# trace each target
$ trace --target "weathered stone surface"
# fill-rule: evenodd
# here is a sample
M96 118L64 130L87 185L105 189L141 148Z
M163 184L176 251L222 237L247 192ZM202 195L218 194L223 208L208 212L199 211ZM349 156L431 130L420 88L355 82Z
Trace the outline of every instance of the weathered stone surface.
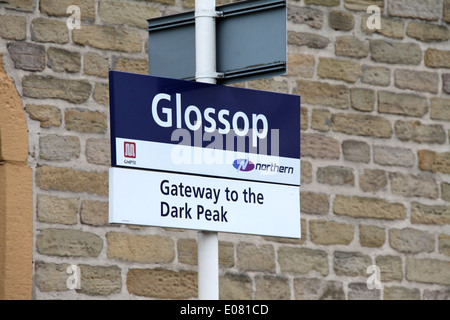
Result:
M333 258L333 268L336 274L336 275L353 276L367 276L367 267L371 265L371 260L370 256L357 252L351 252L335 251Z
M450 223L450 206L440 205L426 205L415 202L413 202L411 208L411 222L414 224L426 224L441 225L445 225Z
M422 60L422 51L419 45L415 43L390 42L383 40L369 40L371 56L372 60L378 62L382 62L392 64L419 65Z
M109 50L127 52L140 52L142 48L142 40L140 36L136 31L123 28L107 26L87 25L80 29L73 30L73 42L80 45L89 46L103 50Z
M317 181L320 183L332 185L343 185L354 186L354 182L355 178L352 169L340 166L329 166L325 167L321 167L317 169Z
M329 196L326 194L318 193L307 191L300 191L300 200L301 212L313 214L325 215L328 214L329 208Z
M317 29L321 29L323 25L324 19L324 15L323 11L314 8L308 7L300 7L289 5L288 8L288 15L287 17L288 21L292 22L296 24L305 24L313 28Z
M333 221L321 220L313 220L309 222L310 237L312 242L316 244L323 245L335 245L340 244L345 245L349 245L353 239L354 235L354 226L349 224L338 223Z
M107 255L109 259L117 259L125 261L129 261L145 263L170 263L175 257L175 249L173 240L169 238L155 235L138 235L116 232L110 232L106 234L108 246Z
M4 39L20 41L26 39L26 17L18 16L0 15L0 37L4 38Z
M330 40L324 36L318 35L313 33L303 32L288 31L288 44L300 46L306 46L310 48L321 49L326 48L330 42Z
M0 5L4 5L7 7L6 8L15 10L20 11L30 12L34 11L35 7L35 0L1 0Z
M80 220L82 224L90 225L95 226L104 226L108 225L109 217L109 210L108 212L109 207L108 202L99 201L91 200L83 200L81 204L80 215Z
M149 74L148 59L136 59L123 57L119 57L121 58L118 58L114 65L114 70L141 74Z
M108 84L100 83L95 83L93 98L98 103L105 106L109 106L109 86Z
M450 152L442 153L437 153L433 151L425 150L418 150L419 166L420 170L436 172L450 173Z
M39 4L40 4L40 11L50 16L61 17L67 17L71 15L67 13L67 8L71 5L75 5L79 7L81 12L81 21L95 21L95 0L41 0Z
M328 18L329 27L336 30L349 31L353 29L354 27L354 18L352 14L348 12L335 10L331 10L329 13Z
M261 300L286 300L290 299L290 290L289 286L288 279L279 277L267 276L258 276L255 280L256 288L255 295L255 299Z
M450 39L450 31L446 26L442 25L438 25L416 22L410 22L406 30L406 33L408 36L424 42L435 42L446 41Z
M31 119L36 120L40 122L40 126L44 128L53 126L58 127L61 125L62 116L60 111L57 107L48 105L32 105L28 104L26 107L26 111L29 115Z
M361 81L364 83L380 86L389 86L390 82L390 69L383 67L376 67L364 65L362 67L362 74Z
M72 130L80 132L99 133L105 133L107 129L106 117L104 113L85 110L71 109L65 111L65 121L67 130Z
M280 247L278 250L278 261L282 272L296 273L303 274L307 274L312 271L317 272L324 276L328 275L329 272L328 267L328 261L326 252L319 250L314 250L306 248L284 247Z
M450 261L446 261L430 259L419 259L407 258L406 263L406 279L411 281L415 281L425 283L433 283L445 285L450 285Z
M219 298L222 300L248 300L252 299L253 293L253 286L252 281L249 276L245 274L240 274L228 273L223 276L219 276Z
M396 93L384 91L378 91L378 111L381 113L397 114L402 115L418 117L422 117L428 110L428 100L424 97L412 94L400 93Z
M377 256L376 259L376 265L380 267L381 274L380 274L382 282L395 281L401 281L403 278L403 266L401 257L397 256Z
M162 269L137 269L133 268L128 271L126 281L127 288L130 293L135 295L163 299L188 299L197 298L197 273L190 271L178 271L180 272Z
M445 301L450 300L450 290L443 288L445 289L431 290L425 289L423 295L423 300L440 300ZM449 20L450 22L450 17Z
M260 79L252 80L247 82L248 88L253 89L265 91L280 92L286 92L288 89L287 81L285 79L265 78L264 79Z
M397 88L404 89L408 89L418 91L428 92L436 94L438 93L439 79L438 73L432 72L420 71L397 69L394 73L395 84Z
M391 166L412 167L415 163L415 155L412 150L404 148L385 146L373 146L373 154L374 162L378 164L387 166Z
M367 8L372 5L380 7L381 12L382 12L384 8L384 4L385 0L345 0L344 5L344 7L350 10L359 11L367 11Z
M366 142L354 140L346 140L342 142L342 149L343 155L345 160L349 161L360 162L368 163L370 160L370 146Z
M305 4L308 5L317 5L321 6L332 7L339 6L340 4L340 0L305 0Z
M441 185L441 198L446 201L449 201L450 203L450 183L442 182Z
M181 239L177 241L177 247L178 261L185 264L192 265L197 265L198 261L198 249L197 242L193 239Z
M382 170L373 169L365 169L363 175L360 175L359 181L359 185L362 191L367 192L375 192L380 190L386 188L388 181L386 172Z
M227 267L229 268L234 266L235 265L234 248L234 243L231 242L219 241L219 266L223 267Z
M320 57L317 72L320 77L338 80L342 80L349 83L355 83L360 76L361 72L361 65L356 62L348 60L343 60L332 58L324 58Z
M49 98L66 100L70 102L79 104L84 102L89 98L91 91L91 87L90 83L84 80L73 80L61 79L51 76L44 76L31 74L23 77L22 83L23 87L23 94L28 97L43 99Z
M80 71L81 67L81 54L77 52L72 52L64 49L58 48L49 48L47 53L48 57L47 63L48 67L57 72L62 72L75 73Z
M352 88L350 91L351 101L351 105L353 109L360 111L364 111L369 112L374 110L376 98L375 91L371 90L372 89L358 88Z
M348 286L348 300L380 300L381 296L381 290L379 289L368 289L367 283L350 283Z
M86 141L86 160L90 163L109 166L111 161L110 139L95 138L91 138Z
M420 292L418 289L414 288L411 289L403 287L398 286L394 286L390 287L386 286L384 289L384 299L387 300L420 300Z
M389 242L391 247L399 252L410 253L428 252L429 253L434 251L435 245L434 235L425 231L421 231L416 229L408 228L400 229L394 228L389 231Z
M450 0L444 0L444 10L443 19L448 23L450 23Z
M338 141L333 138L319 134L312 133L308 134L305 133L301 135L301 157L308 157L326 159L339 159L340 155L340 149Z
M11 59L13 60L16 68L25 70L30 71L41 71L45 69L45 63L46 59L45 50L44 46L31 43L23 42L10 42L7 46Z
M95 296L104 296L122 292L121 291L122 287L122 282L121 269L116 266L100 266L80 265L80 288L77 292L88 295Z
M99 236L89 232L85 232L77 230L65 229L44 229L36 236L36 245L37 249L40 254L68 257L98 257L103 247L103 241Z
M84 56L84 74L87 75L91 75L106 78L108 77L109 68L109 59L101 56L95 53L86 53Z
M421 1L411 0L389 0L388 3L388 9L389 15L394 16L409 18L419 18L417 19L436 21L440 19L442 15L442 2L439 0L425 0Z
M109 24L116 24L121 25L125 24L133 27L146 28L148 24L147 19L155 18L160 16L159 10L154 6L148 3L131 2L127 2L111 0L104 0L99 5L99 16L102 21Z
M408 174L397 172L389 172L389 177L391 184L391 189L392 193L402 195L408 197L423 197L433 199L437 199L439 195L439 189L437 184L435 180L431 177L419 175Z
M425 65L432 68L450 68L450 50L441 50L430 48L428 48L425 52L424 61L425 59ZM449 33L450 35L450 30Z
M40 222L51 223L56 223L68 225L75 225L78 221L78 208L79 198L62 198L54 196L50 196L42 194L38 194L37 199L37 217Z
M438 249L440 253L446 255L446 256L450 256L450 235L444 234L440 234L438 238L439 245Z
M306 183L307 184L312 182L312 168L311 163L303 160L301 160L301 182L302 184Z
M406 219L406 209L403 204L390 202L383 199L353 196L336 195L333 206L333 210L336 215L344 215L356 218L368 218L392 220L401 219Z
M341 36L336 38L335 49L336 55L341 56L356 58L363 58L368 56L369 52L369 47L368 42L360 40L356 37L352 36Z
M49 263L41 261L36 261L35 266L35 279L36 285L40 292L64 291L68 291L67 282L68 275L66 272L70 265L68 264L61 264Z
M350 135L369 136L380 138L390 138L393 132L390 121L380 116L361 114L348 114L340 113L338 114L333 114L332 119L332 129L337 132L342 132Z
M323 105L333 107L337 109L346 109L350 106L349 91L347 87L343 85L334 85L323 82L317 82L301 80L297 80L297 87L294 93L300 94L302 98L302 102L305 103L317 105Z
M52 190L69 191L79 193L86 192L105 196L108 195L108 172L89 172L64 168L59 168L48 166L41 166L36 169L36 184L39 188L47 190Z
M65 21L54 20L50 19L42 18L37 18L32 21L31 30L32 40L39 42L49 42L53 43L64 44L69 42L69 35L67 26Z
M253 244L249 243L241 243L237 246L237 266L243 270L252 271L275 271L275 253L274 249L272 245L267 245L257 246Z
M377 226L365 225L361 225L360 224L359 229L360 244L365 247L382 247L384 244L386 240L386 234L384 228L379 227Z
M446 142L446 133L442 126L438 124L426 125L423 124L419 121L405 121L399 120L395 122L395 132L398 138L403 141L407 141L411 140L419 143L438 144L442 144Z
M80 153L80 142L78 137L72 136L63 136L52 134L45 136L39 136L40 156L41 159L59 161L67 161L74 158L78 158Z
M311 128L317 130L327 132L325 131L330 131L331 127L331 113L329 110L325 109L314 109L312 110L311 123Z
M290 53L288 56L288 63L289 67L288 70L288 75L293 75L307 78L311 78L314 74L315 66L315 59L313 55L305 54L299 54Z
M342 282L334 281L329 281L320 279L310 278L295 278L294 281L294 287L295 299L302 300L341 300L345 299L345 295Z
M450 99L432 98L431 101L431 105L430 118L436 120L450 121Z

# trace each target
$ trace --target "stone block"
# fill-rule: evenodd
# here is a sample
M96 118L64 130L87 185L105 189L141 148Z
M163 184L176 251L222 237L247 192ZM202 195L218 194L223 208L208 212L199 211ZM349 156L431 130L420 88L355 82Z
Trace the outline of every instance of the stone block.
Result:
M45 69L46 58L44 46L31 43L23 42L10 42L7 46L10 57L14 62L15 68L30 71L41 71Z

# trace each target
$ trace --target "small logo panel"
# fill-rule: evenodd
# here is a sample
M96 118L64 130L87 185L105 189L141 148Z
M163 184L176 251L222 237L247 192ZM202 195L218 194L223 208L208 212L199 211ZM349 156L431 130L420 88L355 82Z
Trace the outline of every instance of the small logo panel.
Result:
M124 142L124 156L127 158L136 158L136 144L133 142Z

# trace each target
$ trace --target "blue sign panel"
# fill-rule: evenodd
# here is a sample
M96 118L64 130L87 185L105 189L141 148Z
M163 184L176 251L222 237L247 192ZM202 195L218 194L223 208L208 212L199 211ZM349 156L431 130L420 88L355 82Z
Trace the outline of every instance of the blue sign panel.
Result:
M113 71L110 71L111 140L112 166L159 170L166 171L295 185L300 185L300 96L238 88Z

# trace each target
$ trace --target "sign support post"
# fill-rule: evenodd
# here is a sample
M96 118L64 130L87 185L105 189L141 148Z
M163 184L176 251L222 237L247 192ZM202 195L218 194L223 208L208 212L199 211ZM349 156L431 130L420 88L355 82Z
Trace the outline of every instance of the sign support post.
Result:
M216 11L215 0L195 0L195 35L196 57L196 81L206 83L215 84L218 75L216 71L216 36L215 19L218 15ZM201 300L218 300L219 296L218 257L218 232L199 231L198 236L198 298Z

